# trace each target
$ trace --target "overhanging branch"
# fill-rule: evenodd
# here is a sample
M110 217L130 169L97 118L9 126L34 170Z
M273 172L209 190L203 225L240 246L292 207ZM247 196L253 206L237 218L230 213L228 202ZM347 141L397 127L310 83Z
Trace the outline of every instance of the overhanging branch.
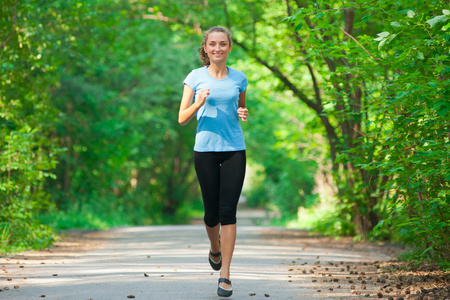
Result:
M259 63L267 68L280 80L284 83L287 88L291 90L294 94L296 96L308 106L319 114L323 114L322 109L320 106L308 99L308 97L293 84L277 67L271 65L245 46L244 44L233 38L233 43L237 45L243 49L249 56L253 58Z

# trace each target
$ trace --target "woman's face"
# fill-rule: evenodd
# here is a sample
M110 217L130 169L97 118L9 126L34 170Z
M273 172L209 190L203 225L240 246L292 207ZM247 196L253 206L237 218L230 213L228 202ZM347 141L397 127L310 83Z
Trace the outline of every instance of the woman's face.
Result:
M228 55L231 51L232 46L230 44L228 37L225 33L221 32L210 32L207 38L206 44L204 48L211 62L218 63L223 62L227 60Z

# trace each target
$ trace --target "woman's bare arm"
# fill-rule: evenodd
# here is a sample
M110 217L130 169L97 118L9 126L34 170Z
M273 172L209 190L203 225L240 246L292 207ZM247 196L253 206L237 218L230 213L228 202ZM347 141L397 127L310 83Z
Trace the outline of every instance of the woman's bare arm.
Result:
M209 94L209 89L205 89L200 91L198 100L192 104L194 97L195 93L193 89L187 85L184 85L184 89L179 111L178 122L183 126L187 124L193 117L200 108L205 102L206 98Z

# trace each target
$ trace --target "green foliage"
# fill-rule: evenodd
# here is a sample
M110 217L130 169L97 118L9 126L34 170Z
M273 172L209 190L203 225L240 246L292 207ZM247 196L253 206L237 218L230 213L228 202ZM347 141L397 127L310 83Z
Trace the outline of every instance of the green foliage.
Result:
M52 123L56 120L56 111L50 104L48 91L57 84L51 58L42 55L44 50L52 41L40 22L33 5L15 1L6 1L1 7L2 17L0 27L3 33L0 39L1 51L0 94L0 241L0 254L30 248L43 247L52 242L53 234L52 229L39 223L36 214L52 205L43 186L45 179L54 177L50 171L57 165L56 157L62 150L49 134L53 127ZM51 5L43 5L41 18L49 18L52 13ZM62 24L56 22L55 29Z
M351 215L342 213L348 209L341 206L345 205L333 199L331 200L322 200L319 202L314 203L314 206L308 208L300 207L298 211L298 215L296 219L289 222L286 226L290 228L294 228L313 231L311 232L318 232L327 236L338 237L343 235L348 236L355 236L355 226L351 219Z
M302 8L294 15L285 19L300 35L313 34L311 23L315 19L314 29L320 29L327 42L322 45L308 38L309 45L318 49L318 55L326 54L328 59L334 62L335 70L328 79L330 90L336 96L325 106L327 115L335 118L341 124L342 134L341 154L335 162L353 166L340 171L341 180L337 180L342 201L348 204L349 212L356 212L354 222L364 225L364 219L371 221L367 224L375 227L377 218L385 218L401 240L422 247L423 253L436 259L446 260L449 247L446 237L449 233L448 172L449 168L448 125L448 71L445 67L448 62L448 50L447 13L443 1L419 2L413 7L406 1L389 1L373 3L361 2L356 9L334 7L327 9L325 3ZM366 47L348 40L341 44L336 44L339 30L347 26L350 13L355 14L354 39L364 43ZM357 103L354 96L359 88L366 94ZM375 28L370 16L375 14L382 20ZM375 234L378 238L387 236L385 231L376 230ZM346 123L356 128L355 132L346 131ZM309 28L298 26L307 21ZM341 14L346 22L338 21ZM345 64L340 64L340 60L345 60ZM325 19L334 22L321 22ZM374 36L371 41L368 35Z
M0 44L2 48L1 72L0 117L0 192L1 252L35 246L42 247L50 243L54 233L43 222L54 228L106 228L110 226L129 224L158 224L172 222L186 222L186 208L180 204L199 203L199 194L192 170L192 134L182 130L176 121L176 112L182 89L182 81L188 69L197 65L198 57L186 53L185 48L194 49L192 41L172 34L164 24L144 18L148 8L145 1L125 2L57 0L34 3L8 1L0 8L7 18L1 21L0 26L5 35L0 36ZM28 229L27 242L22 241ZM186 59L180 64L180 56Z
M248 92L253 97L249 99L249 107L251 111L251 122L245 125L245 130L248 150L247 151L252 163L261 166L258 172L263 179L257 184L254 183L247 194L250 205L266 206L272 210L279 211L281 219L290 219L297 214L298 206L310 206L317 198L313 191L315 187L314 176L317 171L317 161L305 157L314 158L320 154L320 148L324 142L320 133L314 133L315 129L313 118L307 111L303 110L298 102L294 102L288 97L275 94L269 90L260 94L263 84L258 75L250 75L253 79L255 84L251 84L258 91ZM252 103L252 99L259 99L258 103ZM257 105L262 109L251 109ZM256 87L256 81L260 84L261 88ZM274 111L280 111L280 114L273 114ZM317 140L311 144L312 138Z
M84 20L83 25L69 26L68 33L76 39L69 49L77 59L69 62L61 69L60 86L52 94L52 101L60 112L60 118L56 125L56 133L62 145L68 149L60 158L61 162L55 171L58 180L48 183L48 189L52 191L52 198L60 211L45 218L49 223L56 217L55 226L62 228L74 226L103 228L120 224L134 224L143 225L185 221L182 215L177 213L181 203L190 203L198 200L198 189L192 173L190 135L179 128L175 114L181 95L183 78L186 74L185 68L195 62L192 55L184 64L178 64L180 53L185 53L185 47L191 48L192 42L183 40L182 36L166 38L170 32L163 24L142 18L146 11L142 3L113 3L102 1L95 1L79 7L75 15Z
M373 162L361 165L364 169L379 169L381 174L389 177L383 188L390 213L386 220L391 224L401 239L422 249L421 257L444 261L449 261L450 209L450 163L448 159L450 152L448 124L450 119L449 90L450 80L449 75L450 69L444 66L449 65L448 50L450 35L445 26L450 19L446 18L447 10L442 10L442 2L436 1L431 5L424 3L415 7L414 11L402 9L392 16L391 30L397 37L395 42L383 46L383 59L381 63L385 71L384 75L386 79L381 86L382 93L373 93L372 98L376 101L372 109L374 119L368 126L369 130L366 141L370 139L375 150L375 158ZM399 24L392 26L393 21Z

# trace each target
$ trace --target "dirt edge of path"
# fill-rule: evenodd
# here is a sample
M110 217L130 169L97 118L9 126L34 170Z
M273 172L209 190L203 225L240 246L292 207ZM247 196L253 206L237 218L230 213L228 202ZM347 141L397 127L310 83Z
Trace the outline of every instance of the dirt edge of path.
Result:
M415 261L401 261L394 259L407 249L399 244L384 242L354 242L350 236L338 239L312 234L306 231L296 230L287 230L281 236L275 231L268 230L263 234L268 239L299 239L302 243L302 250L307 250L308 247L330 247L336 249L345 249L349 251L367 251L373 253L383 254L387 257L394 258L383 261L371 260L369 256L365 261L358 262L338 261L322 261L318 255L316 263L308 264L299 258L287 266L288 279L299 275L307 276L312 283L316 283L317 293L325 295L323 299L327 299L326 293L338 289L347 290L349 298L376 298L394 300L416 299L421 300L450 300L450 271L445 272L435 264L423 262L419 264Z

